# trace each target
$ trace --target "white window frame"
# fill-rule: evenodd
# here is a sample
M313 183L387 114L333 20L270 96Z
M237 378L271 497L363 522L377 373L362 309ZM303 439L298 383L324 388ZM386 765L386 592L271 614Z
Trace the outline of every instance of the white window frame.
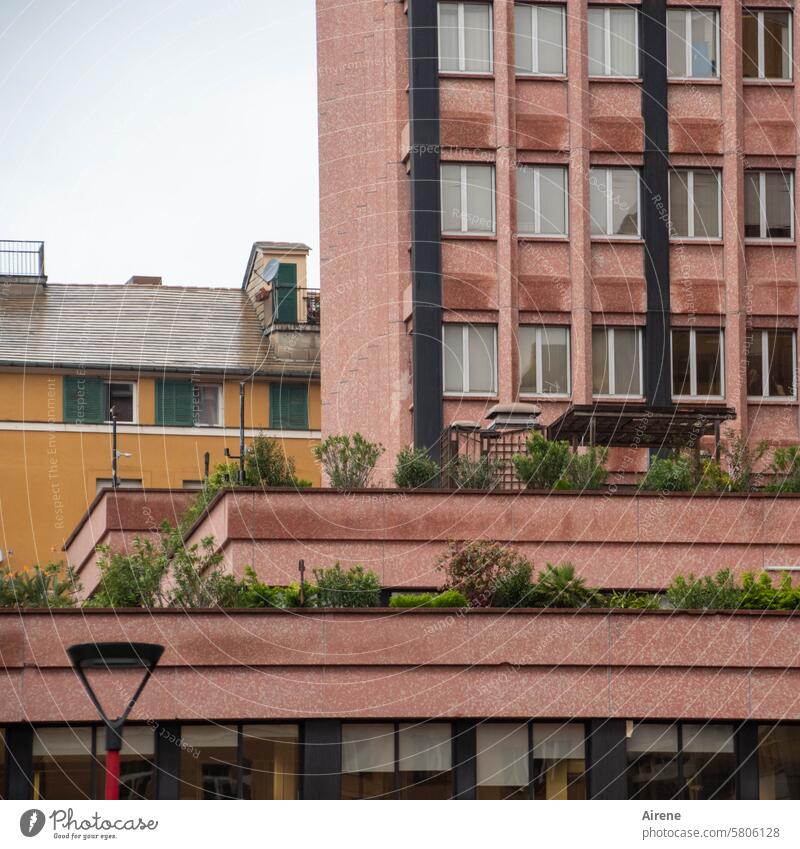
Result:
M759 199L760 235L745 237L749 240L754 240L787 243L794 241L795 235L795 226L794 222L795 214L794 179L794 172L790 170L772 169L746 169L745 176L755 173L759 174ZM770 173L778 173L789 176L790 222L790 237L775 237L767 235L766 186L766 176Z
M222 384L213 382L193 381L192 384L194 394L195 387L212 387L217 388L218 392L217 401L217 414L218 424L214 425L209 425L198 422L196 418L196 414L198 410L194 403L194 396L193 399L193 427L206 428L224 427L224 406L223 397L224 389Z
M536 367L536 390L523 389L520 377L520 397L529 397L544 396L549 399L570 398L571 394L571 328L566 325L521 325L521 327L535 329ZM542 331L552 329L566 329L567 379L567 389L565 393L544 391L542 387L543 383L542 342Z
M461 230L445 230L444 210L441 211L441 232L445 235L452 235L469 234L490 237L496 235L496 172L495 163L463 162L446 161L441 163L440 167L446 165L459 165L460 171ZM491 210L492 214L490 231L482 230L469 230L468 188L467 166L474 165L490 168L491 178ZM440 196L443 191L440 169Z
M442 0L453 5L457 5L458 15L458 70L446 69L441 68L441 57L442 53L441 40L441 2L437 2L437 47L438 53L437 58L438 70L439 74L461 74L485 76L494 76L493 29L493 4L475 0L475 2L464 2L452 0ZM489 22L488 34L489 38L489 70L486 72L466 71L465 40L465 26L464 5L483 5L488 6L489 14L488 18Z
M752 79L782 81L791 82L794 77L794 66L793 53L794 49L793 38L793 11L787 7L778 6L767 9L755 9L745 6L741 12L753 15L757 18L757 56L758 78L742 77L745 83ZM789 55L788 59L789 73L788 77L765 77L765 60L764 11L771 11L785 12L789 15L788 24L789 42L788 49Z
M556 4L528 3L516 3L515 6L523 6L531 9L531 32L524 35L530 35L532 43L532 61L533 71L515 69L517 77L533 77L537 76L558 77L567 77L567 35L566 6ZM562 70L558 73L550 71L538 71L538 10L543 6L550 8L559 8L561 12L562 26Z
M131 421L124 421L117 419L117 424L134 424L138 423L138 381L127 379L104 379L104 394L106 388L111 384L125 384L132 387L132 417ZM109 408L104 410L104 423L111 423Z
M691 28L692 13L698 11L707 13L711 11L714 15L716 63L716 73L710 77L695 77L692 72L682 76L668 76L672 80L711 80L720 78L720 10L716 8L699 7L668 7L667 12L682 12L684 16L685 62L686 71L693 71L692 33Z
M628 326L610 327L602 325L593 325L592 330L598 328L606 331L606 361L608 365L608 379L609 393L593 393L593 397L600 398L612 398L639 399L643 398L644 387L643 348L643 335L642 328L638 326ZM615 356L615 329L626 330L633 329L636 333L638 351L639 377L639 394L616 393Z
M604 53L603 60L603 74L589 76L589 79L603 79L607 78L628 79L639 79L641 74L640 63L640 35L639 31L640 25L640 18L638 8L620 4L613 6L595 6L589 5L589 10L595 10L602 9L604 13L603 22L603 36L604 42L603 49ZM611 48L610 15L612 9L617 10L625 9L633 12L636 20L635 33L635 47L636 65L634 74L611 74Z
M689 359L690 363L690 395L672 395L673 400L677 401L686 400L722 400L725 396L726 381L725 368L725 344L723 328L718 330L720 345L719 349L720 353L720 383L721 395L697 395L697 364L696 333L698 329L702 331L713 331L715 328L697 328L673 327L670 333L670 366L671 390L674 385L674 377L672 373L674 360L673 355L673 331L684 331L688 329L690 333Z
M569 178L568 167L557 164L534 164L520 163L517 169L524 172L533 171L534 221L534 232L519 231L519 235L526 236L534 236L546 239L550 238L559 239L569 235ZM564 218L565 226L563 232L555 233L541 233L541 221L542 215L540 193L540 171L541 167L552 168L561 168L564 173ZM494 193L494 181L493 183L493 195Z
M687 175L687 221L688 235L673 234L671 211L671 187L668 179L668 199L670 214L669 220L670 224L670 240L694 240L702 242L717 242L722 240L723 225L722 210L721 171L717 168L702 168L682 167L678 166L671 169L671 171L678 172L684 171ZM715 175L717 187L717 211L719 232L717 236L695 235L694 176L695 172L710 172Z
M468 323L453 322L443 324L442 333L442 364L443 376L446 365L444 333L448 326L459 326L462 331L462 391L450 390L444 392L445 397L461 397L465 396L482 397L492 397L497 394L498 378L498 371L497 326L493 324L472 325ZM492 388L488 390L469 390L469 329L474 326L493 327L493 362L494 366L492 380Z
M608 239L623 240L642 240L642 223L641 219L642 199L641 173L639 168L628 166L604 166L591 166L589 170L590 178L592 172L602 171L605 175L606 225L605 233L590 233L591 238L604 240ZM613 190L613 172L630 170L636 175L637 197L637 233L632 235L624 234L617 234L610 232L613 225L614 195Z
M751 332L755 335L759 334L761 338L762 370L762 394L754 396L748 394L748 399L753 401L772 400L788 402L797 399L797 380L798 376L797 361L797 331L792 328L753 328ZM777 395L769 395L769 370L770 364L769 360L768 333L780 330L790 331L792 338L793 394L785 396Z

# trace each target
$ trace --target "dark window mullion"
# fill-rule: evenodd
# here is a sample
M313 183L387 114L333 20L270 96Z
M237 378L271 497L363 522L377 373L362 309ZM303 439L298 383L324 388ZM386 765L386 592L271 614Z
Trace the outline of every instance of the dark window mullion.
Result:
M533 720L528 720L526 724L527 726L527 738L528 742L527 753L529 778L528 779L528 799L534 799L534 784L535 776L534 772L533 741Z

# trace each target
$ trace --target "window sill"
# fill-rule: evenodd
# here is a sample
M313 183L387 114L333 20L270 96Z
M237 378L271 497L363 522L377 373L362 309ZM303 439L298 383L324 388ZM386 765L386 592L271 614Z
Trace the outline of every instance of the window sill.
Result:
M698 245L721 246L725 243L722 238L704 238L684 237L670 238L670 245Z
M516 80L535 81L550 81L565 82L569 79L566 74L543 74L528 72L516 72Z
M643 395L629 396L631 395L612 395L592 394L593 399L600 401L627 401L640 403L644 403L645 399Z
M794 79L784 79L780 78L772 79L767 78L763 79L755 78L743 78L742 82L744 86L763 86L787 88L794 86Z
M458 71L442 71L440 70L438 74L440 79L475 79L494 80L494 72L472 72L466 71L462 72Z
M546 234L525 234L517 233L517 240L527 242L539 241L561 243L569 243L569 238L568 234L554 234L550 235Z
M725 402L725 396L672 396L673 403L679 404L683 403L715 405Z
M467 240L490 241L497 241L497 234L466 233L442 232L441 235L441 239L446 240Z
M609 236L597 235L593 235L589 238L591 242L600 244L611 243L617 244L618 243L634 245L643 245L644 241L641 236L607 235Z
M744 243L748 246L777 247L796 247L796 241L792 238L783 239L781 238L767 238L745 237Z
M668 78L668 85L690 85L721 86L722 82L721 78L717 77L708 78L708 77L699 78L685 77L678 77L674 78Z
M571 394L530 393L521 391L519 395L520 400L526 401L549 402L569 402L571 398Z
M797 397L777 396L748 396L747 401L748 405L759 406L795 406L799 403Z
M642 78L638 76L627 76L603 75L593 76L589 75L588 79L590 83L595 82L604 82L626 84L634 84L641 85L642 81Z
M443 395L444 400L481 400L494 401L498 400L498 396L495 394L489 393L451 392L445 392Z

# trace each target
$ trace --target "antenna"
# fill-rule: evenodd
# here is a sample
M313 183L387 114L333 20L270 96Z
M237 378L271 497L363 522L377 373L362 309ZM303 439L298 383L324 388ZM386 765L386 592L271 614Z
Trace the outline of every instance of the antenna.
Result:
M277 275L280 267L280 264L278 260L273 258L268 261L264 268L257 272L260 278L266 283L271 283Z

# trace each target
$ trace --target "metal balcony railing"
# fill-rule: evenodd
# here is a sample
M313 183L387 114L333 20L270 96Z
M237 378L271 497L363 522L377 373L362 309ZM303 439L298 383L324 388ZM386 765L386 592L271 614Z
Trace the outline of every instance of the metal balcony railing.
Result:
M44 241L24 241L0 240L0 277L26 277L41 278L45 277L44 264Z
M301 299L299 315L300 323L313 324L318 325L320 322L320 294L319 290L300 289L298 293Z

